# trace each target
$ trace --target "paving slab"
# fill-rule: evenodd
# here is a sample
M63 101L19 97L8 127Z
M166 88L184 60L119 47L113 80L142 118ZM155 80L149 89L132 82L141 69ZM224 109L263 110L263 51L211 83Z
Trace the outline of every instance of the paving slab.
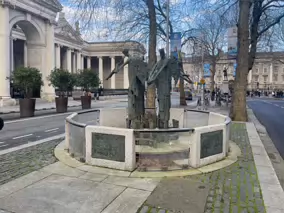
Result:
M0 186L0 198L2 198L13 193L41 180L51 175L49 172L39 171L34 171L29 174L22 177L9 182L5 184ZM1 208L1 204L0 206Z
M135 213L147 198L150 194L150 192L148 191L141 190L128 188L113 201L106 209L101 212L104 213Z
M42 171L51 172L49 173L55 174L59 174L72 177L77 177L81 176L86 172L73 168L72 168L60 162L56 162L58 163L55 163L43 168Z
M198 181L193 181L185 179L164 179L148 198L146 204L150 206L158 207L176 212L195 213L203 213L206 203L207 196L209 192L209 185Z
M36 213L60 213L64 212L73 213L79 213L100 212L104 209L125 190L125 187L118 186L90 181L76 178L59 175L53 175L21 190L16 192L10 196L0 199L0 206L5 210L18 213L22 212L29 213L29 212Z
M104 180L109 176L107 175L100 174L90 173L88 172L79 177L81 179L92 180L90 181L100 182Z
M82 171L98 174L112 175L125 177L129 177L131 173L126 171L117 170L105 168L92 166L87 165L84 165L77 167L77 169Z
M110 176L103 181L105 183L107 183L128 187L138 189L149 191L153 191L159 182L160 181L159 179L141 178L128 178L122 177Z

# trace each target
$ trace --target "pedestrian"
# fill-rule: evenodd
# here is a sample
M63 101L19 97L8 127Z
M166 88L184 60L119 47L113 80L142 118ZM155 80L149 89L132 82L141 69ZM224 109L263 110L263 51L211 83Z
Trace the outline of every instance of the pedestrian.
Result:
M4 126L4 121L0 116L0 130L2 130Z

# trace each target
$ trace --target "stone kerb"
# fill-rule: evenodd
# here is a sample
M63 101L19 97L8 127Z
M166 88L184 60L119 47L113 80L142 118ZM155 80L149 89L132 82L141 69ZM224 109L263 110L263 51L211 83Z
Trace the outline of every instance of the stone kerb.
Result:
M101 126L88 126L85 128L86 140L86 163L92 165L122 170L131 171L135 170L136 163L135 148L135 144L134 133L132 129L120 128ZM117 143L121 147L114 147L110 145L109 146L108 135L116 136L114 139L112 136L113 141L110 143ZM96 145L96 149L92 148Z

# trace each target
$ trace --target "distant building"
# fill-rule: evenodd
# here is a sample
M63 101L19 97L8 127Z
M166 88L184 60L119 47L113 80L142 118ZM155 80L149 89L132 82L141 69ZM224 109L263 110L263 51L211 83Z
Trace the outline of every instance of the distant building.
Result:
M256 59L253 67L251 71L249 72L247 80L248 82L248 89L251 90L256 89L265 90L284 89L284 52L258 52L256 55ZM234 64L236 64L236 60L228 59L224 54L217 63L216 69L216 73L214 78L215 84L217 87L222 84L223 80L223 72L225 66L228 71L228 80L234 80ZM194 82L198 81L202 78L203 74L203 70L201 66L201 57L188 57L184 59L184 69L186 72ZM205 78L206 82L206 87L209 88L211 80L210 77ZM209 63L206 57L204 59L204 63Z
M63 7L58 0L39 0L35 1L27 0L14 0L12 1L0 1L0 45L0 106L9 105L14 102L11 98L10 83L7 78L14 69L20 66L28 66L37 68L41 71L44 85L41 89L41 98L52 99L55 95L54 88L50 87L46 77L50 74L51 70L55 68L61 68L66 69L71 72L76 72L81 69L88 68L97 72L101 81L101 87L113 89L121 89L128 88L128 68L127 66L117 74L112 77L108 82L104 80L115 67L115 64L122 61L122 50L128 48L131 54L144 56L146 51L143 45L135 41L109 42L96 42L90 43L83 40L80 34L80 27L77 21L75 29L69 24L61 12Z

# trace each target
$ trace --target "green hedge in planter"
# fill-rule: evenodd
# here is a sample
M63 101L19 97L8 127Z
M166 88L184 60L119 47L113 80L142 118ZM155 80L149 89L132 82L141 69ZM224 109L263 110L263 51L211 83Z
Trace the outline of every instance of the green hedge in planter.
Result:
M19 67L11 73L11 75L8 79L12 82L14 87L20 90L23 94L24 98L32 98L34 90L39 88L44 85L42 79L42 75L38 69L37 68L27 67Z
M90 90L99 86L100 82L98 75L93 70L89 69L83 69L85 70L80 70L76 75L76 86L81 87L85 90L83 91L90 91Z
M76 80L76 79L75 75L69 72L67 71L69 70L59 69L56 69L52 70L50 75L48 77L49 82L50 80L50 85L51 85L59 90L59 95L60 97L64 97L66 96L68 91L72 91L74 86L75 86Z

